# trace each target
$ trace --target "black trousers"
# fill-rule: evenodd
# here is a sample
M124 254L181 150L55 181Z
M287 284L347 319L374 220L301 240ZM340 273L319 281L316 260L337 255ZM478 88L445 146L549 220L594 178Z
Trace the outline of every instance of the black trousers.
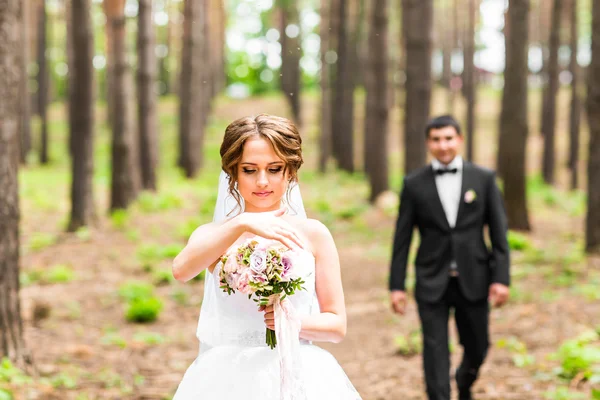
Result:
M468 391L477 378L478 372L485 359L489 345L489 308L487 299L474 303L467 300L461 292L457 278L451 277L445 295L436 303L418 302L418 310L422 325L423 341L423 358L426 388L429 400L450 400L450 359L448 325L450 310L454 309L454 316L464 354L461 364L456 373L456 378L459 391L464 393Z

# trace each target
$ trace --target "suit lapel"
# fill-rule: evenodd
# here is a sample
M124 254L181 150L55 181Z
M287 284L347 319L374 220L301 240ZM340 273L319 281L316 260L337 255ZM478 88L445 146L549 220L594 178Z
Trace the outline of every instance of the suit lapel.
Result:
M462 181L461 194L459 200L459 205L457 215L456 226L458 224L465 210L465 195L467 191L473 187L474 181L474 177L472 165L469 162L465 161L463 162Z
M433 211L437 216L442 226L449 230L450 228L447 217L440 198L435 180L435 174L432 166L428 170L426 182L427 184L427 190L429 190L430 194L429 198L433 199L432 205Z

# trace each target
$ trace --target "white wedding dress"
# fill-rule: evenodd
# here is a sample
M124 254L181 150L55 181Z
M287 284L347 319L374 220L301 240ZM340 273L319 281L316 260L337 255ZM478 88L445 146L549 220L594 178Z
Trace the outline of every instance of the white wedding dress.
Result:
M264 313L258 311L258 305L246 295L238 293L227 295L219 287L217 276L221 265L220 261L215 268L214 275L207 272L205 286L205 295L201 311L197 334L201 344L198 356L186 372L173 400L280 400L280 367L277 348L271 349L265 344L265 332ZM291 398L295 400L356 400L361 398L334 357L328 352L304 340L300 340L299 360L294 360L294 390ZM299 291L288 298L299 315L304 315L319 312L315 294L315 259L311 253L303 250L302 265L302 275L305 282L305 291Z

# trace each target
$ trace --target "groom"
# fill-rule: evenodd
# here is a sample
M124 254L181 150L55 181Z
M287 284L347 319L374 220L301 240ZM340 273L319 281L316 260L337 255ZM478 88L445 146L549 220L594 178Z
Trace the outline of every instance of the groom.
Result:
M408 256L414 227L419 228L420 244L415 262L416 278L415 295L422 327L424 349L423 356L426 387L429 400L450 400L450 360L448 334L449 313L453 310L461 344L464 350L462 361L455 374L460 400L471 399L471 387L486 356L489 344L488 326L489 320L489 302L494 306L501 306L507 301L509 294L509 250L506 237L507 223L502 197L496 184L493 172L465 161L458 155L463 139L459 125L452 116L441 116L431 120L426 127L427 147L433 158L432 163L407 175L404 180L394 242L389 285L393 310L400 315L405 313L406 301L405 282ZM491 249L486 246L484 236L484 225L488 226Z

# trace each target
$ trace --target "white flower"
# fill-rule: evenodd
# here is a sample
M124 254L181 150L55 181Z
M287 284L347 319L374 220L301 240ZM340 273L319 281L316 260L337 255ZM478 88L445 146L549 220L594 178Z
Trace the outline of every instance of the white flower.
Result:
M261 274L265 271L267 266L266 259L266 251L262 250L256 249L250 257L250 267L252 271L256 274Z

